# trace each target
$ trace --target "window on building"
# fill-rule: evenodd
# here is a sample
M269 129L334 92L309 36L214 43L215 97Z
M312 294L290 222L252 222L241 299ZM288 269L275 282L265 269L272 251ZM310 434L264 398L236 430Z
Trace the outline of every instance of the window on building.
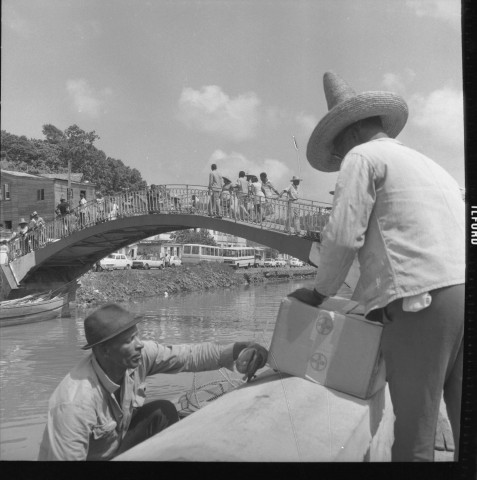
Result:
M38 189L37 192L37 199L38 201L46 199L45 198L44 189Z
M3 199L5 200L9 200L11 199L10 194L10 188L9 184L5 183L4 185L3 192Z
M12 221L5 221L4 224L5 224L5 228L11 230L12 228Z

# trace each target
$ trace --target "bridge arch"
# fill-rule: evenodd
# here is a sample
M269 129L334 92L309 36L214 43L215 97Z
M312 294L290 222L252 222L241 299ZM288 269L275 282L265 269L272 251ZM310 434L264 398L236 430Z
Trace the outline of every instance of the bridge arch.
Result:
M60 278L62 282L68 282L80 276L88 270L100 259L121 248L154 235L190 228L204 228L219 231L251 240L304 260L308 261L312 243L311 239L288 235L254 225L223 219L186 214L148 214L122 218L95 225L77 232L13 260L9 265L18 283L24 285L31 283L46 283L47 279Z
M211 213L210 198L206 187L176 186L162 186L153 198L150 191L131 192L117 196L106 197L103 207L91 202L82 211L78 207L68 217L49 222L45 229L34 233L28 244L36 246L32 251L11 257L8 265L2 265L2 275L12 289L38 290L71 282L89 270L97 261L120 248L157 234L192 228L206 228L245 238L288 254L305 261L318 262L317 256L313 257L312 252L317 252L317 241L328 216L327 206L304 200L293 204L281 199L267 199L267 209L264 204L260 215L241 219L239 205L233 197L228 207L220 217ZM81 213L89 220L78 227L78 219ZM291 217L295 218L295 234L290 234ZM114 204L118 207L114 217L110 215ZM297 222L305 230L297 231ZM58 236L64 228L68 231ZM266 210L267 216L262 215Z

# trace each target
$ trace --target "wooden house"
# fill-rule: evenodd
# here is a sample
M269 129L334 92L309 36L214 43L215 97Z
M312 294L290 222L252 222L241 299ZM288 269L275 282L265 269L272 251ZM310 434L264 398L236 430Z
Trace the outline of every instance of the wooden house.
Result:
M0 170L0 177L1 190L0 195L0 223L3 223L4 229L15 230L21 217L29 221L31 212L36 211L46 221L53 220L55 216L55 209L61 198L67 198L68 174L39 174L35 175L23 172ZM71 173L71 207L77 207L81 193L85 193L86 201L92 201L95 197L95 184L82 181L83 174Z

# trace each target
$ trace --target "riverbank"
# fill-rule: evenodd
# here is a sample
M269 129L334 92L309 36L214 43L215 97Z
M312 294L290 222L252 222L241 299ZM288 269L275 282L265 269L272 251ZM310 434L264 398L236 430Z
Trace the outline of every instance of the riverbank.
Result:
M312 277L316 272L316 268L309 266L294 268L257 268L245 270L235 270L229 266L221 264L209 264L205 263L198 265L185 265L175 268L168 268L161 270L120 270L97 272L89 272L80 278L81 284L76 293L76 304L80 306L92 306L99 305L109 302L126 302L133 298L142 298L156 296L167 296L179 293L206 290L217 288L232 288L246 284L256 284L287 279Z

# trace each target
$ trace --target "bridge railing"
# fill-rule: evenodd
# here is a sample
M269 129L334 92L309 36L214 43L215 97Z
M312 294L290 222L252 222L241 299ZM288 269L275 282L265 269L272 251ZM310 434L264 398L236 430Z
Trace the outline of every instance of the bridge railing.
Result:
M103 222L113 221L119 218L149 214L167 214L176 213L220 217L231 221L252 224L264 229L277 231L287 234L307 236L317 240L321 240L321 233L328 220L330 209L329 204L306 200L290 201L277 197L268 198L250 195L238 196L235 191L228 191L212 194L207 187L196 185L156 185L147 189L136 191L129 191L103 197L71 209L67 214L58 216L53 220L35 228L24 235L17 235L8 242L8 261L57 241L78 231Z

